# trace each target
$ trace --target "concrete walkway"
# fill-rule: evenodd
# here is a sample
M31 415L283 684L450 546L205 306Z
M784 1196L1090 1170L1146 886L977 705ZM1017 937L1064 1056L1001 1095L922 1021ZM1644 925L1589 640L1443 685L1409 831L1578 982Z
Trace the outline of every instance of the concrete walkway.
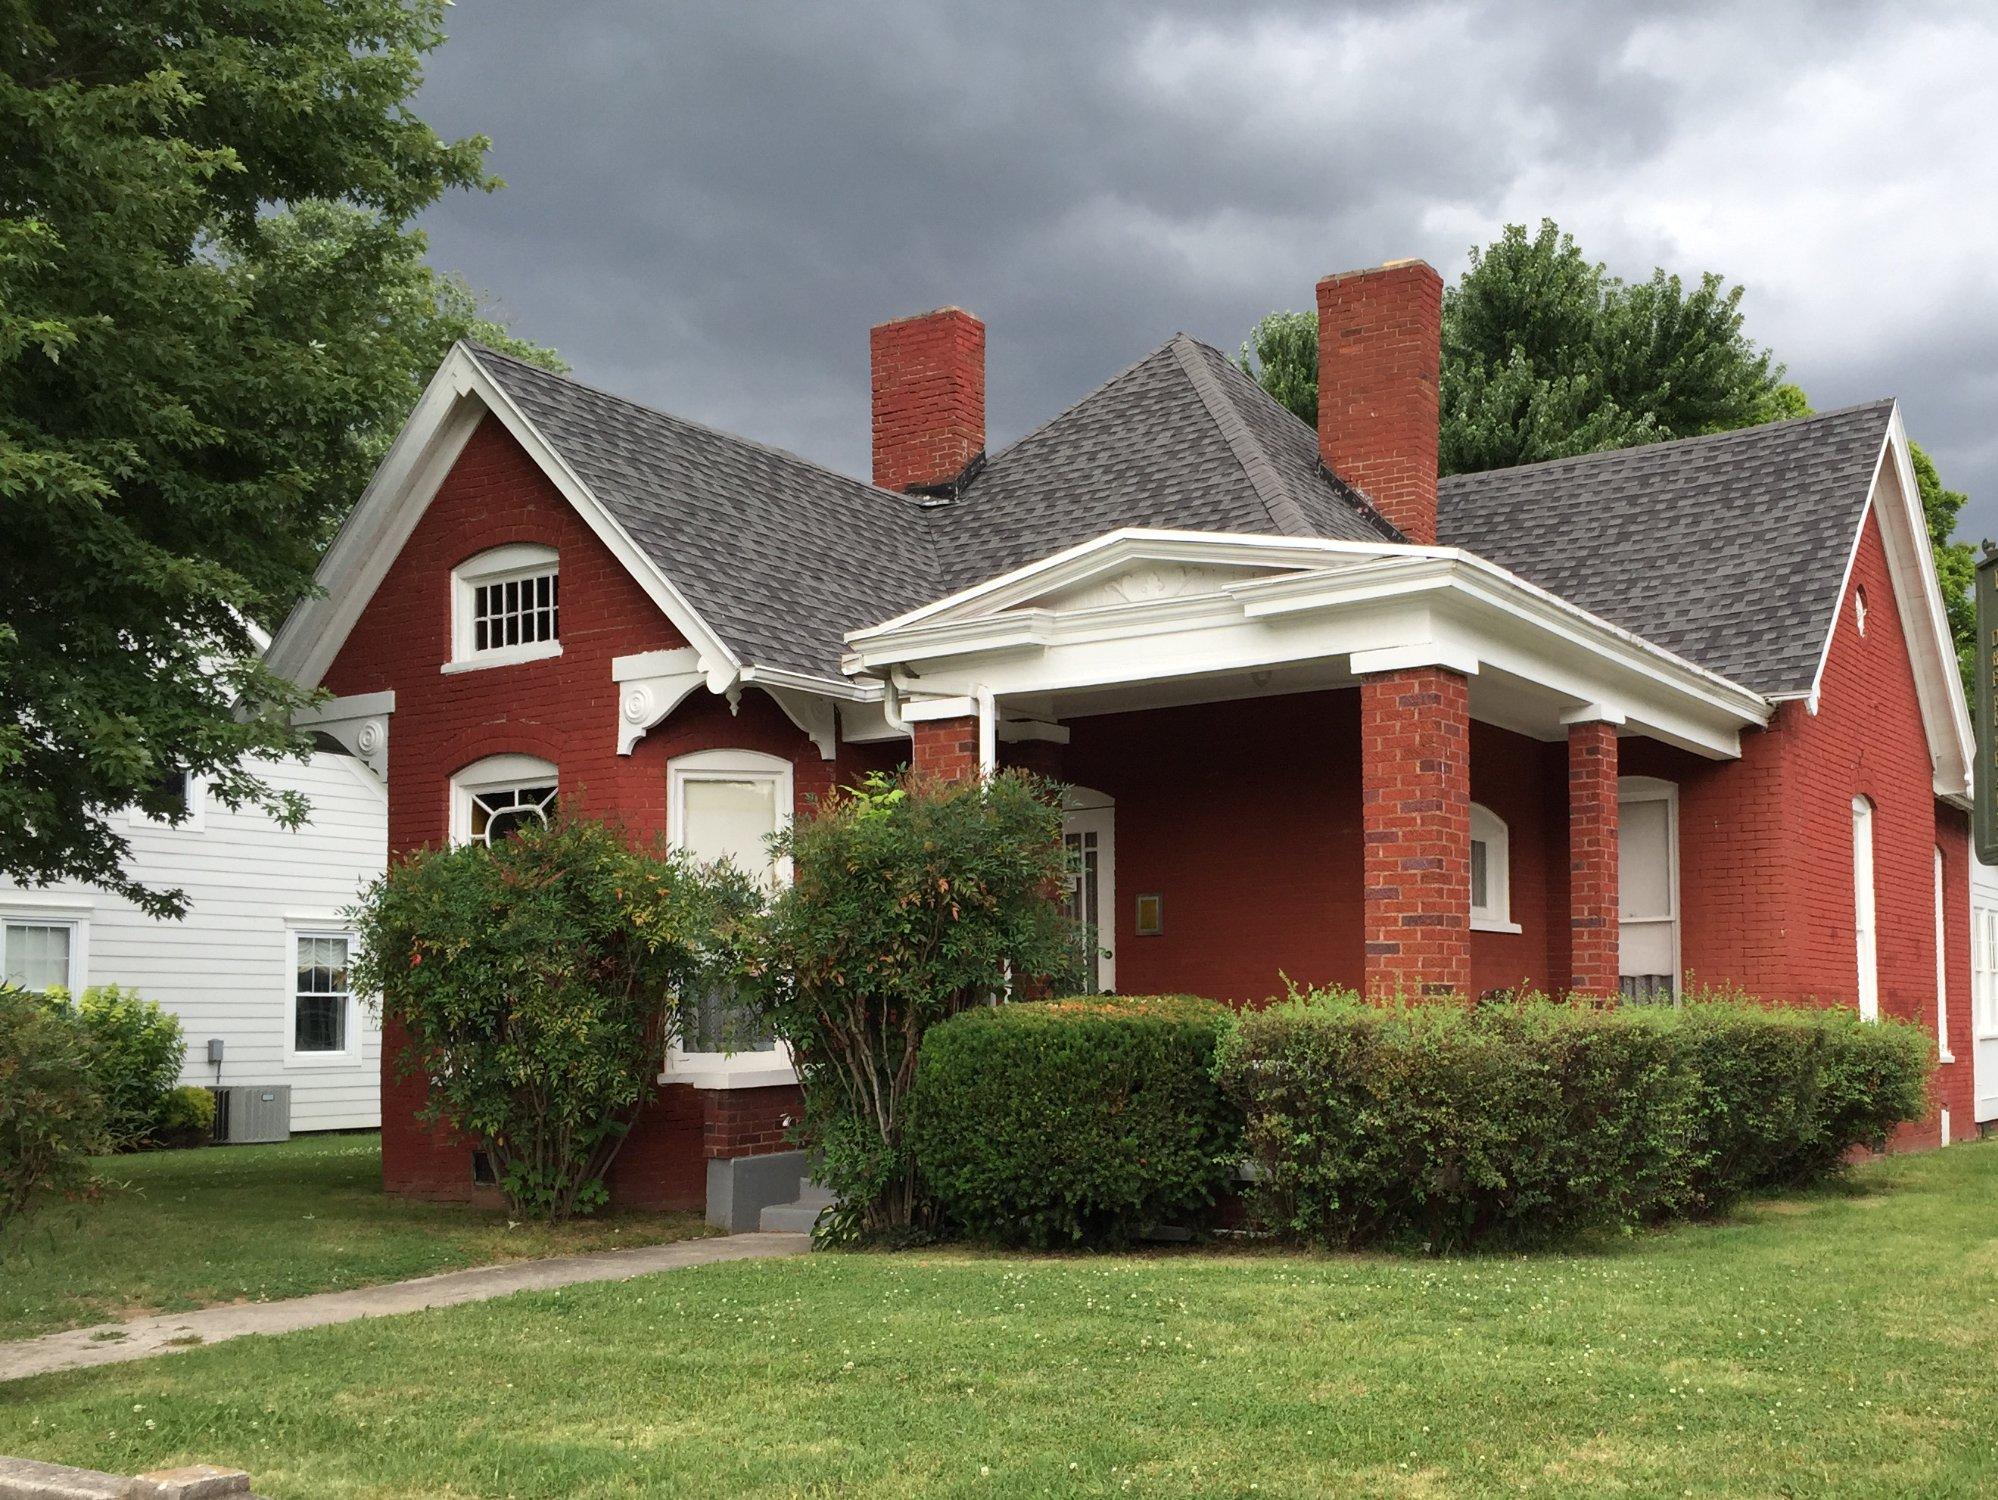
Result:
M517 1292L628 1278L649 1273L729 1261L796 1255L809 1250L810 1235L795 1233L744 1233L712 1238L466 1269L402 1282L265 1303L223 1305L185 1313L152 1316L0 1344L0 1382L53 1372L129 1361L216 1343L251 1334L271 1334L484 1300Z

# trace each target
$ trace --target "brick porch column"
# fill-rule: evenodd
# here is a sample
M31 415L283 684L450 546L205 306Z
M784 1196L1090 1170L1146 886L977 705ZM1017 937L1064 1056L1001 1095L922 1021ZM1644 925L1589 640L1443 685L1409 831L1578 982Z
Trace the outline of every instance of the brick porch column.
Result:
M1618 878L1618 748L1615 724L1602 717L1575 717L1568 727L1570 992L1580 995L1614 997L1620 989L1620 916Z
M1367 993L1470 994L1469 930L1470 880L1468 682L1463 674L1445 667L1427 666L1388 671L1361 678L1364 973Z
M917 772L951 780L970 779L979 774L979 724L975 715L913 722L910 726L912 733L911 766Z

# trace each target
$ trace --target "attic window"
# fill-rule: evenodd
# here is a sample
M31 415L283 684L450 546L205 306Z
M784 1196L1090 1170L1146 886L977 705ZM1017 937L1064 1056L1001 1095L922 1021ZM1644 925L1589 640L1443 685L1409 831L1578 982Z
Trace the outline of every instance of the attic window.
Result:
M444 671L460 671L542 659L559 654L559 556L554 549L535 544L516 543L492 549L460 564L452 573L453 641L451 658Z
M1866 633L1869 608L1865 588L1859 585L1855 590L1854 599L1854 612L1857 631L1862 638Z

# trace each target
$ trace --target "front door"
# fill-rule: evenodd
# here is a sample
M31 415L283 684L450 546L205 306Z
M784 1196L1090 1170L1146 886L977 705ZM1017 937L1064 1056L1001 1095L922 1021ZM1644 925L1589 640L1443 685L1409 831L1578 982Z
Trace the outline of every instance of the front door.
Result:
M1115 992L1114 809L1106 805L1081 808L1071 807L1064 813L1064 844L1068 865L1067 913L1087 933L1082 961L1082 989L1089 993Z

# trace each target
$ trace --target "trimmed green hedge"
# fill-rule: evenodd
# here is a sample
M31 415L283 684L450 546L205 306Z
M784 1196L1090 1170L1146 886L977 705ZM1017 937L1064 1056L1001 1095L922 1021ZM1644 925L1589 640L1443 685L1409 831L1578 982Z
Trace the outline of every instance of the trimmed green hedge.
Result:
M967 1012L929 1029L921 1047L912 1102L912 1142L919 1175L947 1223L978 1238L1037 1247L1118 1244L1154 1225L1195 1223L1222 1192L1240 1155L1239 1118L1211 1077L1217 1042L1232 1022L1228 1008L1196 997L1105 997L1000 1005Z
M1837 1169L1852 1146L1880 1145L1895 1125L1923 1114L1934 1041L1921 1028L1900 1022L1861 1023L1851 1012L1706 1001L1679 1008L1598 1009L1527 998L1471 1007L1452 1001L1390 1007L1335 991L1307 995L1243 1017L1221 1046L1216 1078L1244 1113L1246 1149L1261 1173L1253 1200L1260 1220L1280 1232L1336 1247L1397 1243L1439 1251L1481 1243L1530 1244L1588 1228L1619 1227L1716 1210L1752 1189L1811 1182Z

